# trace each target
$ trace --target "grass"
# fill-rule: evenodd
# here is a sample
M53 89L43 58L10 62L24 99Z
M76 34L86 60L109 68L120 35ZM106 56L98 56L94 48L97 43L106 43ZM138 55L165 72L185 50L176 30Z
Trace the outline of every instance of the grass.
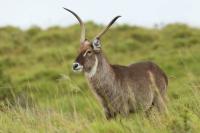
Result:
M127 65L139 61L150 60L156 62L167 74L169 78L168 97L168 115L158 114L155 110L148 119L143 113L132 114L126 118L119 116L115 119L107 121L105 117L101 106L91 92L83 75L71 72L71 65L77 55L77 51L79 46L79 38L80 30L79 25L74 25L65 28L53 27L43 30L38 27L33 27L24 31L14 27L4 27L0 28L0 125L0 132L4 133L9 132L19 133L26 132L90 133L181 133L198 133L200 129L200 72L199 68L200 56L200 29L187 26L183 24L171 24L159 29L155 28L149 29L140 27L124 25L117 26L113 28L106 34L102 40L103 50L107 56L111 63ZM87 37L92 38L100 31L102 27L92 22L88 22L86 25L88 29Z

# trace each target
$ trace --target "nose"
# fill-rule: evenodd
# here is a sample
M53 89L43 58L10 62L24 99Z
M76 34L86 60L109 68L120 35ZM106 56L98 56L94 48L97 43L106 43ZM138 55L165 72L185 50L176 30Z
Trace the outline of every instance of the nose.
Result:
M73 67L72 65L73 69L73 70L77 70L80 65L79 63L73 63Z

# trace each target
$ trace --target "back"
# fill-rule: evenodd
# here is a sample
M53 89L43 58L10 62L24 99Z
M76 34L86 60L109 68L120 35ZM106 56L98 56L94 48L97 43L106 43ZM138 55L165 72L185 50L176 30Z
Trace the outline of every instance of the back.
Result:
M137 62L139 63L130 64L129 66L113 65L112 66L113 69L115 73L116 77L116 79L125 80L133 86L137 87L136 88L144 86L148 86L151 82L150 76L149 73L150 71L154 77L156 84L156 85L162 94L165 93L167 85L168 85L168 80L166 74L161 70L159 66L152 62Z

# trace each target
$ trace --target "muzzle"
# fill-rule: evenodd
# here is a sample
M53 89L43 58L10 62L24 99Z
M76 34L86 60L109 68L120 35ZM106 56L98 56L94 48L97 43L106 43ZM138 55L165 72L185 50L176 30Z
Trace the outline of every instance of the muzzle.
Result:
M77 62L75 63L73 63L72 67L73 71L78 72L82 71L83 67L82 65Z

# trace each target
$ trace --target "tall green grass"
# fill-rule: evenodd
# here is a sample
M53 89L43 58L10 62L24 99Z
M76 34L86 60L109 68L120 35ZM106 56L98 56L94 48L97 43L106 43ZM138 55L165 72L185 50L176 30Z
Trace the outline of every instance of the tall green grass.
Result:
M149 29L141 27L124 25L120 25L113 28L106 34L102 40L103 50L112 64L118 64L127 65L135 62L149 60L156 62L167 74L169 78L168 97L168 101L167 105L169 112L167 115L158 114L155 110L148 118L142 113L136 114L132 114L126 118L119 116L115 119L107 121L105 117L101 106L97 101L91 92L83 75L71 72L71 65L78 53L80 29L79 25L74 25L65 28L57 27L53 27L44 30L37 27L33 27L27 30L22 30L18 28L9 26L0 28L0 128L0 132L46 132L89 133L184 133L198 133L200 130L200 77L200 29L187 26L183 24L170 24L160 29L154 28ZM87 35L89 39L93 38L103 27L92 22L88 22L86 25L88 29Z

